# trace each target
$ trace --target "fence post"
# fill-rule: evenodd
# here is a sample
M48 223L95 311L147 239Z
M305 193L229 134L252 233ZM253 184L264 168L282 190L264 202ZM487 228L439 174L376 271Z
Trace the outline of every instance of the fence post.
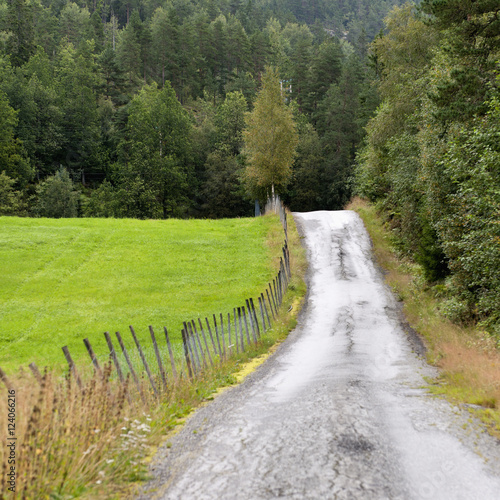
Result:
M274 281L275 293L276 301L278 309L279 309L281 305L280 294L279 274L279 270Z
M216 338L217 342L218 350L220 358L222 358L222 353L219 335L215 314L214 313L213 317L215 329ZM206 318L206 322L209 329L210 330L211 330L208 318Z
M232 348L233 346L231 342L231 320L230 313L228 313L228 354L230 358L232 355Z
M71 372L75 378L77 384L80 388L82 387L82 383L77 373L75 365L69 352L69 350L67 346L63 346L62 349L65 357L67 361Z
M247 340L247 346L250 347L250 343L251 343L249 334L249 330L247 320L247 313L244 306L242 308L243 319L245 327L246 334Z
M193 365L195 376L201 369L201 364L200 359L198 355L196 343L191 323L188 322L186 327L186 323L184 323L187 334L189 349L190 347L191 358L193 361Z
M245 352L244 343L244 337L242 328L242 324L241 309L240 307L237 308L238 312L239 332L241 343L241 348L242 352Z
M33 362L29 364L29 367L34 376L40 385L42 382L42 375L41 375L37 366L34 362Z
M252 309L251 311L250 301L246 298L246 303L248 316L249 318L252 331L252 336L255 344L257 343L256 330L254 323L254 319L252 315Z
M103 375L100 367L96 356L88 339L89 338L84 338L83 341L89 355L93 364L95 372L99 374L99 375Z
M158 394L153 378L146 360L141 347L134 330L132 326L130 325L129 327L131 332L138 351L149 379L154 393L157 398Z
M261 310L262 312L262 307L264 308L265 316L267 317L267 321L269 325L269 328L271 328L271 324L265 301L265 298L263 293L261 293ZM264 320L264 324L265 326L265 322ZM268 297L269 299L269 294Z
M154 349L161 377L165 391L168 387L167 383L166 376L160 355L155 336L153 328L150 324L149 329Z
M265 334L267 331L266 323L265 320L263 307L262 302L262 297L260 296L259 295L258 299L262 322L263 328L263 333Z
M0 368L0 380L2 380L2 381L9 390L14 389L14 387L9 379L6 375L4 371Z
M206 322L209 334L213 348L214 356L216 356L218 351L217 352L217 347L215 343L211 328L207 317L206 318Z
M266 287L266 291L267 297L272 315L274 321L275 317L275 312L273 308L273 304L269 293L269 291ZM271 327L271 323L269 321L269 323ZM266 314L267 312L267 307L266 309ZM271 292L272 294L272 289Z
M224 332L223 317L222 313L220 313L220 322L221 328L222 344L223 358L225 361L226 357L226 344Z
M190 358L187 338L187 334L184 326L184 327L181 331L182 338L183 342L184 352L185 357L188 371L188 375L191 380L193 379L193 375Z
M172 369L172 373L175 380L178 378L177 373L174 356L173 353L167 329L164 326L164 331L170 360Z
M198 318L198 320L202 336L204 343L206 347L207 353L208 358L211 366L213 367L213 362L209 349L208 342L207 342L205 333L203 328L202 323L200 318Z
M140 395L143 402L145 402L144 395L138 378L132 364L120 334L119 332L114 332L117 338L123 354L125 358L131 374L135 382Z
M251 309L255 323L256 328L257 338L259 338L259 340L261 336L260 329L256 312L254 302L252 298L250 298L250 301Z
M233 308L233 313L235 329L235 338L236 352L238 355L239 351L239 339L238 334L237 319L236 308Z
M119 379L122 384L124 381L123 373L122 373L120 365L119 365L117 357L110 337L109 332L105 332L104 334L110 353L110 355L116 368Z
M201 342L199 334L194 320L191 320L191 322L195 336L194 340L197 341L200 352L200 359L202 359L204 368L208 368L208 365L206 361L206 357L204 351L203 351Z

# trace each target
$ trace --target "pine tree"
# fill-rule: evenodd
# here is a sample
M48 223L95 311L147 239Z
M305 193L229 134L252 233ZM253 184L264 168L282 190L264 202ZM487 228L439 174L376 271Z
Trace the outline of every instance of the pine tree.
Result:
M26 0L10 0L8 3L7 24L8 28L11 32L11 36L7 40L6 46L11 62L13 66L20 66L29 60L30 56L34 53L35 49L34 38L34 23L32 11L32 7L27 4Z

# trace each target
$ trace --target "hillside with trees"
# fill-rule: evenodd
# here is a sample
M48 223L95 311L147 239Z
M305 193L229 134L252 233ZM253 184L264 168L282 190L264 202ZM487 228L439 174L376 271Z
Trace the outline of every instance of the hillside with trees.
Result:
M444 300L443 311L453 320L467 323L474 322L498 336L500 332L500 83L498 62L500 58L500 3L486 0L467 2L459 0L423 0L418 9L409 4L392 11L386 20L385 34L377 38L371 47L371 57L377 68L377 86L381 101L375 116L369 121L364 145L357 155L357 188L362 195L378 203L385 213L402 252L414 258L422 265L426 281L441 283L434 289Z
M245 174L248 161L243 150L246 113L252 110L266 65L276 69L299 136L291 174L279 192L294 209L339 208L350 198L349 177L356 147L363 135L363 128L378 102L370 82L374 76L367 57L368 41L380 30L383 18L395 1L371 1L219 0L109 1L0 0L0 215L166 218L171 217L228 217L252 214L254 192Z

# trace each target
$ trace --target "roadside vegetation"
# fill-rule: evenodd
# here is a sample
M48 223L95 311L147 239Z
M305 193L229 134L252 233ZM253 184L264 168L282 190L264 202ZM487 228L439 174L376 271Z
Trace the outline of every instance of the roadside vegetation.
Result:
M399 300L403 302L404 313L411 327L415 329L424 340L428 350L427 358L430 363L440 368L440 375L434 380L429 381L429 388L433 393L442 395L453 402L464 405L484 422L490 433L500 438L500 355L495 337L475 323L458 325L446 317L446 297L443 291L443 285L439 283L429 284L425 277L425 271L422 266L409 259L402 251L386 214L375 205L356 197L346 208L353 210L360 214L371 237L377 262L384 269L386 280Z
M123 498L132 493L147 476L147 464L156 447L168 440L169 433L198 405L213 398L218 389L234 384L244 375L247 362L267 353L271 347L284 338L295 325L301 302L306 290L303 278L306 266L305 253L293 222L289 216L289 242L292 277L277 319L258 344L205 371L202 376L191 382L185 373L175 380L170 376L167 390L162 391L159 398L155 398L145 377L140 378L141 393L137 391L132 378L128 377L125 386L119 384L109 362L102 367L103 375L94 377L89 363L79 363L77 367L85 389L79 390L72 375L61 376L58 371L45 370L40 386L27 370L9 375L10 382L17 392L16 433L19 437L17 469L18 473L16 495L6 494L5 498L104 498ZM283 230L276 215L260 217L261 222L253 223L258 230L264 259L264 275L275 275L278 266L277 259L283 244ZM231 287L232 274L228 273L225 284L222 279L218 281L218 306L235 305ZM241 297L248 297L251 286L256 286L259 293L265 285L265 279L257 284L252 281L248 266L244 266L250 274L241 276ZM0 460L6 477L6 451L4 446L0 452ZM199 268L198 281L203 282L211 273L211 269L203 276ZM146 357L153 359L152 349L146 349ZM230 267L232 263L225 260L219 267Z

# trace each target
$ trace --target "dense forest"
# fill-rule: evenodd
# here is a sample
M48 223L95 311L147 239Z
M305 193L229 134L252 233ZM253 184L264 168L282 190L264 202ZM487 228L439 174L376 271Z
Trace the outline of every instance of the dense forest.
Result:
M386 216L401 251L420 262L427 282L440 284L434 289L446 299L446 313L456 321L477 321L500 336L500 92L499 88L500 32L500 3L489 0L422 0L418 5L392 0L101 0L71 2L58 0L0 0L0 215L164 218L169 217L232 217L252 214L255 198L264 199L268 191L252 189L251 177L258 179L248 145L259 133L257 114L266 117L264 102L263 82L278 78L285 108L279 111L292 124L293 164L277 189L292 210L341 209L355 192L377 203Z
M366 128L367 134L357 156L357 187L362 195L378 203L385 213L402 252L416 259L422 265L426 281L439 283L434 289L444 300L444 310L451 319L467 322L476 321L500 337L500 70L500 5L499 1L423 0L418 8L407 5L392 11L386 20L385 33L374 41L370 50L378 75L377 85L381 103Z
M377 105L376 91L370 84L374 75L367 56L368 43L383 26L382 19L393 6L395 0L319 0L308 2L293 0L118 0L110 1L0 0L0 214L40 216L101 216L153 218L196 216L207 217L251 215L255 193L246 185L243 140L246 113L252 109L266 66L276 67L299 134L292 174L280 193L294 209L339 208L350 198L349 180L355 149L363 134L363 128Z

